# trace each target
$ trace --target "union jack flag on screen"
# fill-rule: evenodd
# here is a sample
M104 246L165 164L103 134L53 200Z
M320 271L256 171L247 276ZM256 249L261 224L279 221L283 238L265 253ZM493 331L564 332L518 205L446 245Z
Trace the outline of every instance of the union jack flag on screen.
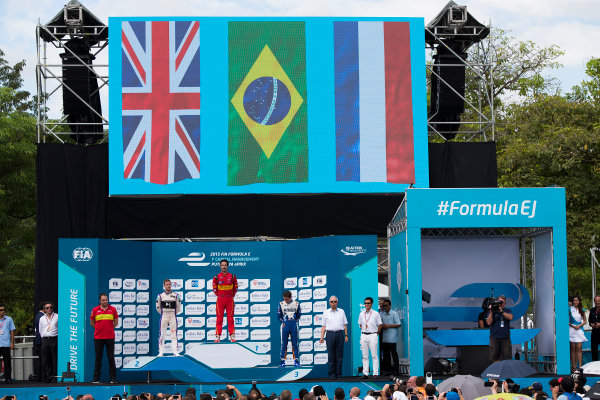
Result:
M124 178L129 179L140 179L157 184L168 184L187 179L200 179L200 52L199 21L131 21L122 23L121 39L122 57L122 109Z

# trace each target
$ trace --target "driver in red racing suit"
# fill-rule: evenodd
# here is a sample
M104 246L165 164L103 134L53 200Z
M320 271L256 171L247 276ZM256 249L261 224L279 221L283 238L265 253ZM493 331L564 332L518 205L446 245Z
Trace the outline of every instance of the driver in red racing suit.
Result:
M220 261L221 272L213 278L213 291L217 297L216 308L216 330L215 334L216 338L214 342L216 343L220 342L224 312L226 311L227 315L227 322L230 342L235 342L234 334L235 330L234 323L234 297L238 289L238 285L236 276L227 272L228 266L228 261L224 259Z

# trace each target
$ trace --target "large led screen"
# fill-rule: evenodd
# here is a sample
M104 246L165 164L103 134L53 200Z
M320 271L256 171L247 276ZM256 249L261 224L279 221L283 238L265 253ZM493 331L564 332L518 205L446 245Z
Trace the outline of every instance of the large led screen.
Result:
M424 26L420 18L174 18L120 18L110 18L110 135L110 195L161 194L320 193L401 192L410 184L428 187Z

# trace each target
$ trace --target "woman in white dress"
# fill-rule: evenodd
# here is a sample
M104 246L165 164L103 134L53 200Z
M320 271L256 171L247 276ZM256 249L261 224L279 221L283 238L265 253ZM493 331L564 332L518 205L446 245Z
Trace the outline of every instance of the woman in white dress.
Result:
M582 343L587 340L584 333L583 326L587 323L585 312L581 304L581 300L579 296L573 296L573 304L569 309L569 326L571 366L572 371L582 366Z

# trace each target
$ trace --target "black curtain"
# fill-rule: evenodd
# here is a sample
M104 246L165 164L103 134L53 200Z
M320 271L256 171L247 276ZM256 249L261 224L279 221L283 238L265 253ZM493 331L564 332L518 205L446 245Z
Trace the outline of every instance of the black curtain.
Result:
M496 142L452 142L448 141L443 143L429 143L429 179L431 188L464 188L487 187L497 187L497 173Z
M58 144L39 144L37 156L37 228L35 301L57 301L57 283L58 238L88 237L111 238L223 237L270 236L293 238L333 235L364 234L385 235L387 226L403 199L403 193L391 194L326 194L304 195L187 195L167 197L108 197L108 145L85 146Z

